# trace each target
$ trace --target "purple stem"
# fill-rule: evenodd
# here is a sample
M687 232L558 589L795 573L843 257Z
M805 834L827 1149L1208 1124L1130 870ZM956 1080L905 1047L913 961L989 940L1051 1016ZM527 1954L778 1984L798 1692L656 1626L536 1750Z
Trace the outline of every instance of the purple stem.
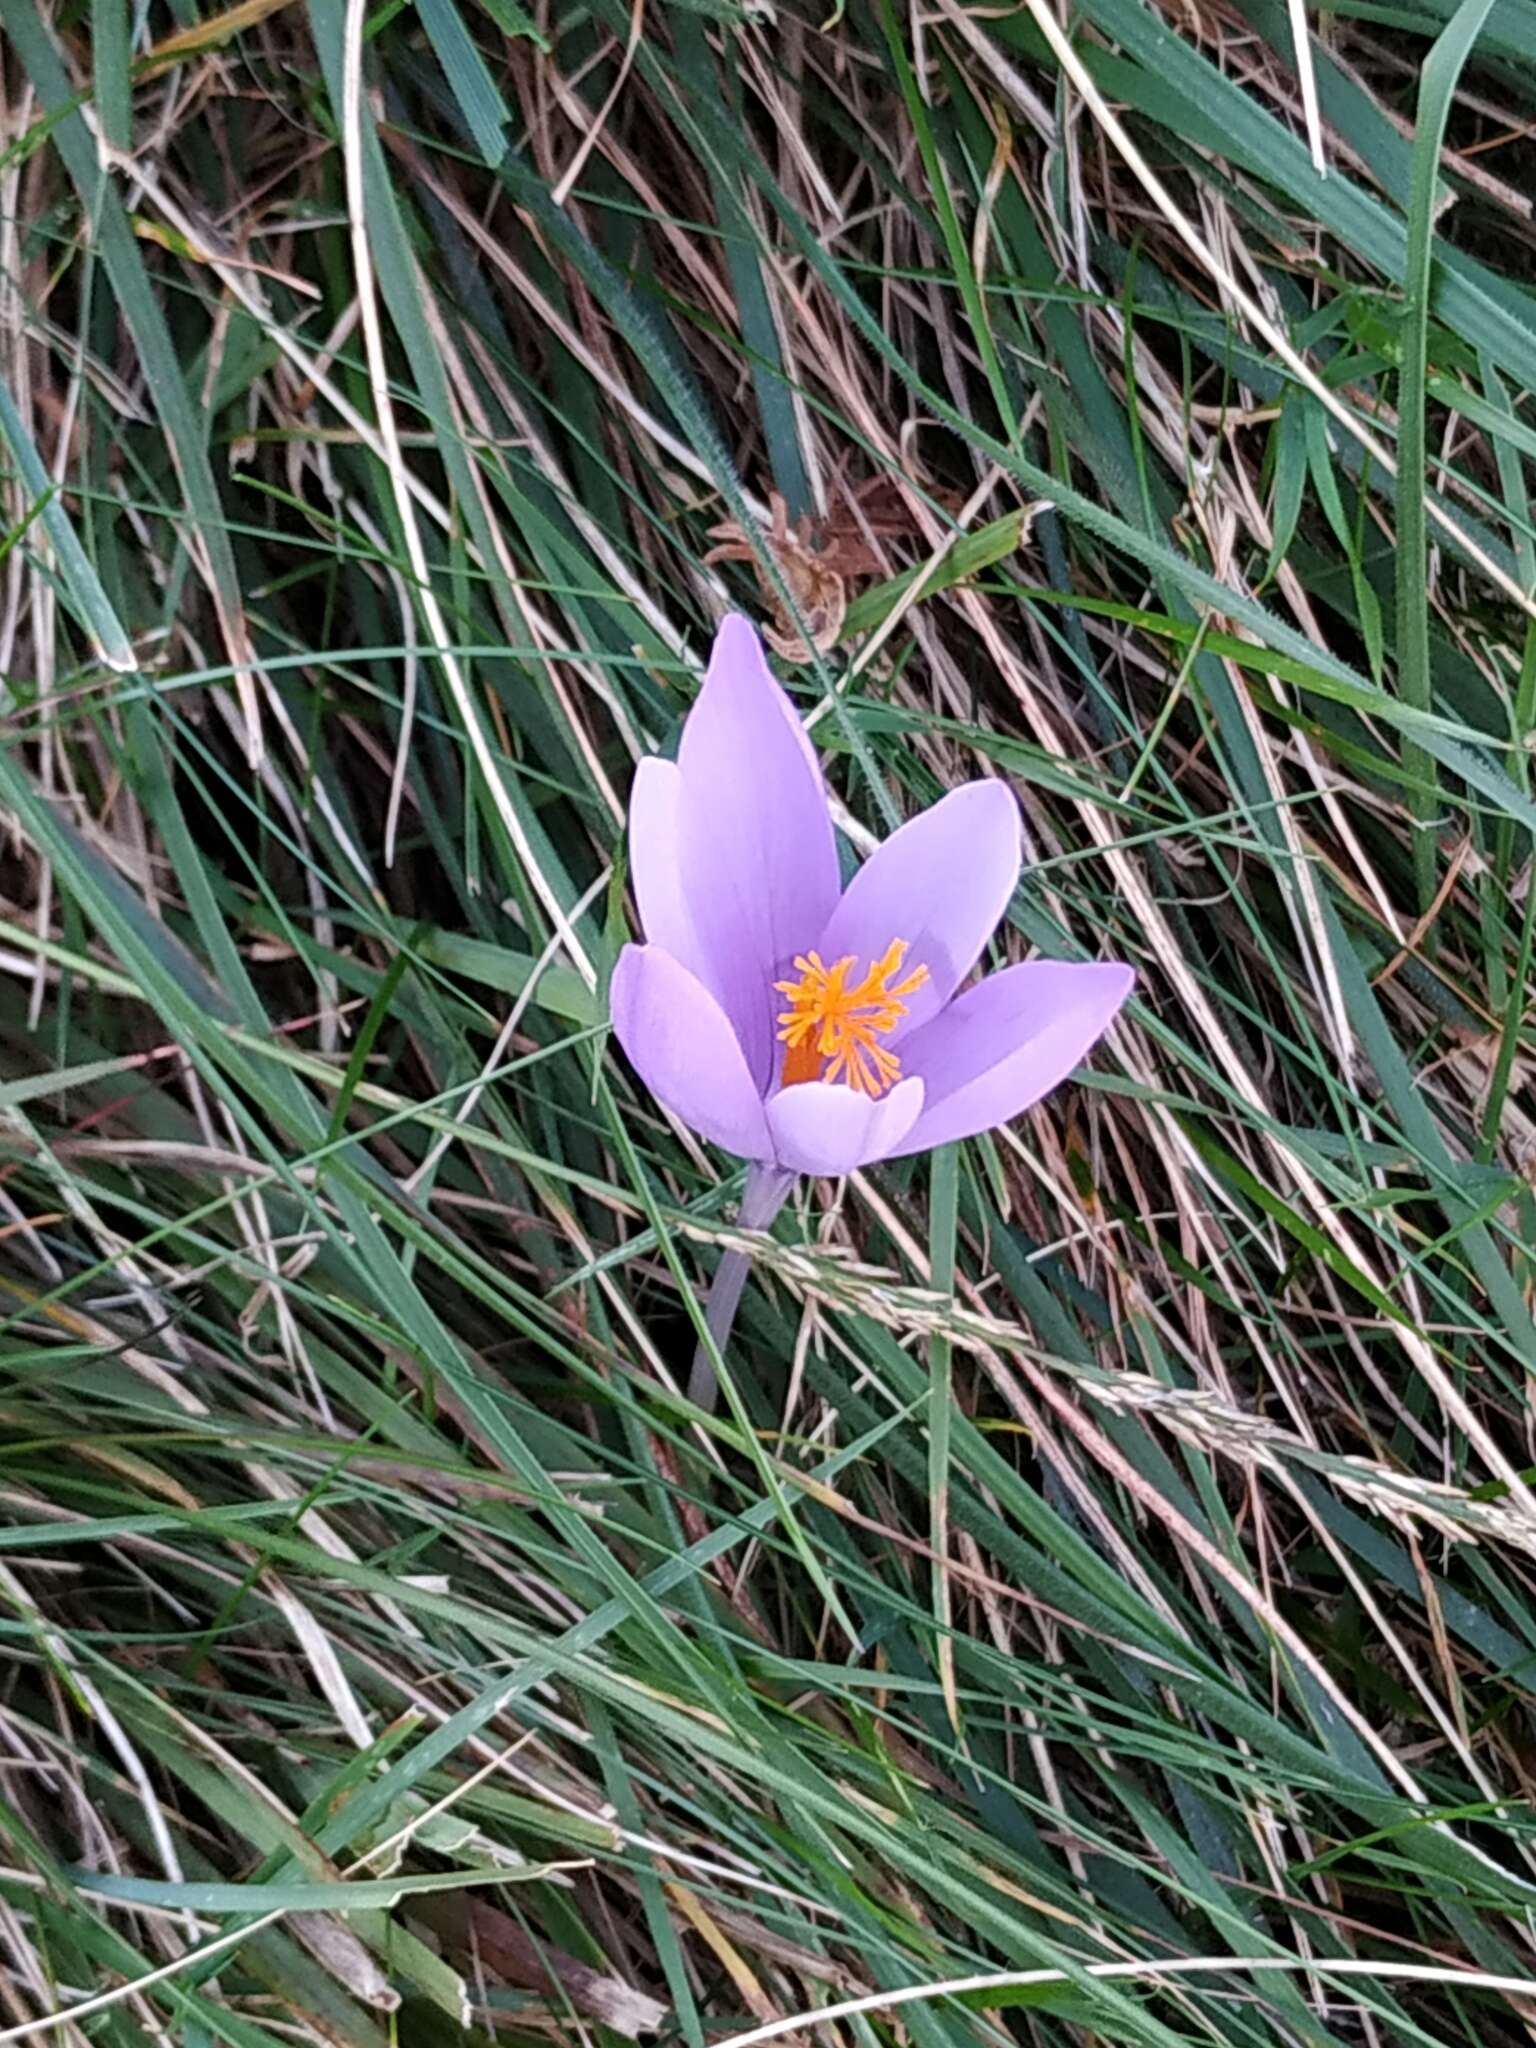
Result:
M716 1354L723 1355L732 1328L750 1266L750 1258L744 1251L729 1249L721 1253L707 1299L705 1321ZM794 1175L761 1163L750 1167L736 1221L742 1229L763 1230L771 1225L793 1186ZM714 1411L719 1384L710 1345L701 1340L694 1356L688 1384L689 1401L708 1412Z

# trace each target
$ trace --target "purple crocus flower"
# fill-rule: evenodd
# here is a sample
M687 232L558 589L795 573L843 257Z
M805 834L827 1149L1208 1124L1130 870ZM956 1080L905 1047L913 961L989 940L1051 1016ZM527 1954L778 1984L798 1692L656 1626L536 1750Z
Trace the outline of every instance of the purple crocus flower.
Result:
M842 888L826 791L816 756L748 621L733 615L720 626L701 693L685 721L677 762L646 758L633 781L629 851L645 942L624 947L611 982L612 1026L649 1090L686 1125L753 1164L741 1215L748 1227L764 1227L799 1174L831 1176L976 1134L1017 1117L1067 1076L1114 1019L1134 981L1127 965L1040 960L1007 968L960 992L1012 898L1020 866L1020 819L1013 795L996 779L964 784L893 834ZM719 1323L721 1273L709 1313Z
M964 784L893 834L842 889L825 786L814 752L748 621L733 615L720 627L701 694L685 722L677 763L645 759L633 783L629 850L646 944L625 946L612 979L612 1019L621 1046L654 1095L681 1120L732 1153L790 1174L834 1175L975 1134L1018 1116L1066 1077L1113 1020L1133 985L1130 967L1039 960L1006 969L959 993L1014 894L1020 865L1020 822L1014 798L999 780Z

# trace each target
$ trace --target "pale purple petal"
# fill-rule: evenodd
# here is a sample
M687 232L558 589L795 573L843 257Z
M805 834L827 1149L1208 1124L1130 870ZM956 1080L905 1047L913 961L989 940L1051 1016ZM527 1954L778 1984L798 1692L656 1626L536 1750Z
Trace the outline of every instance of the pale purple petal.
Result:
M768 1101L767 1116L777 1161L790 1171L828 1177L845 1175L896 1150L921 1113L924 1096L922 1081L908 1078L883 1098L874 1099L840 1083L808 1082L786 1088Z
M895 938L911 944L902 972L923 964L928 969L928 982L906 1000L909 1013L889 1036L893 1045L917 1031L938 1013L975 963L1001 919L1016 885L1020 862L1020 822L1017 803L1003 783L991 779L963 785L906 824L876 850L852 880L820 940L820 955L828 965L853 954L861 969L882 956Z
M816 945L837 900L839 881L834 837L820 767L795 710L767 667L761 644L746 619L731 616L719 629L702 691L685 723L678 760L682 788L677 811L680 884L697 934L699 973L730 1017L760 1091L767 1092L775 1070L773 983L791 973L794 956Z
M1133 969L1117 963L1077 964L1043 960L1012 967L985 980L956 1000L943 1014L906 1040L902 1054L905 1070L924 1079L927 1090L923 1114L893 1150L905 1154L973 1135L1013 1120L1065 1079L1109 1026L1134 986Z
M627 946L622 950L611 982L610 1001L613 1030L630 1061L653 1095L684 1123L728 1151L754 1161L773 1155L763 1105L729 1020L715 999L693 974L657 945Z
M652 755L640 761L632 783L629 816L630 867L645 942L659 947L703 979L699 940L682 881L679 815L682 793L681 773L675 764Z

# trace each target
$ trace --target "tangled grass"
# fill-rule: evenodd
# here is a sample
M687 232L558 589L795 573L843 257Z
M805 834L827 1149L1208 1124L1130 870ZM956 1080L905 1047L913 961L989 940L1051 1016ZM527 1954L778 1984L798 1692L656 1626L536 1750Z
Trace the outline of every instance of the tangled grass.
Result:
M1329 2044L1523 2040L1536 2010L1536 1846L1532 1843L1536 1134L1534 944L1536 7L1528 0L1350 0L1314 22L1269 0L813 10L682 0L526 12L518 0L248 0L227 10L2 0L0 971L0 2041L405 2047L500 2039L970 2043ZM994 1138L799 1196L768 1239L732 1235L733 1168L667 1122L606 1041L604 981L632 921L621 826L635 759L675 737L713 620L731 603L760 620L814 729L855 851L958 779L1001 774L1022 803L1029 855L1005 950L1132 960L1139 994L1088 1075ZM679 1391L721 1240L756 1253L722 1414L703 1419Z

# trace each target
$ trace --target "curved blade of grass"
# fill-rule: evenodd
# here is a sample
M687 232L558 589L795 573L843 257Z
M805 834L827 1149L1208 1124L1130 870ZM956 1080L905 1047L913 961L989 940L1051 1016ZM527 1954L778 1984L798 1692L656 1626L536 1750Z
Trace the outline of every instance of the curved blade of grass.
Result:
M1399 687L1409 705L1428 711L1433 694L1429 654L1427 528L1424 506L1426 459L1426 389L1429 356L1430 296L1440 155L1455 90L1489 12L1493 0L1464 0L1427 57L1421 75L1411 161L1403 280L1402 361L1398 382L1397 599ZM1439 801L1431 761L1410 741L1404 763L1419 780L1413 799L1418 826L1414 836L1414 864L1422 913L1431 908L1436 886L1436 848L1431 824Z

